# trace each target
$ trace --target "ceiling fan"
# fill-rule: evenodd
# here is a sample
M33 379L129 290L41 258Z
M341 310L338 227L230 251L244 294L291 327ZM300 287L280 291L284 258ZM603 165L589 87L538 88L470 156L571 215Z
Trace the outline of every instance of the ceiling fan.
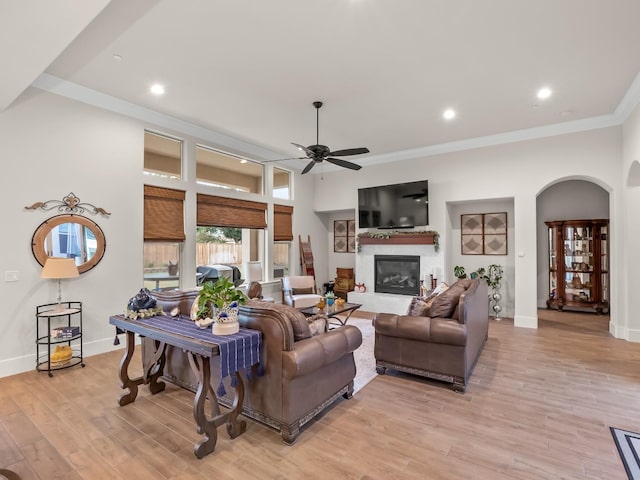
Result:
M305 146L292 142L292 144L305 153L306 157L298 157L282 160L301 159L308 159L312 160L306 166L300 174L304 174L308 172L317 164L326 161L335 165L354 170L358 170L362 168L360 165L344 160L332 157L349 156L369 153L368 148L364 147L339 150L332 152L328 146L319 144L319 110L324 103L320 101L316 101L312 103L316 110L317 122L316 135L316 145Z

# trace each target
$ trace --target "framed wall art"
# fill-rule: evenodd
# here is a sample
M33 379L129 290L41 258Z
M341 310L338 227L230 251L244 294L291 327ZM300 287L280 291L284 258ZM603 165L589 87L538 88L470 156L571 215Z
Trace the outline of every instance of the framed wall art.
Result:
M334 220L334 252L341 253L352 253L356 251L356 225L355 220Z
M347 252L348 248L347 238L348 224L348 220L334 220L334 252L341 253Z
M507 212L500 212L498 213L470 214L461 214L461 253L464 255L507 255Z

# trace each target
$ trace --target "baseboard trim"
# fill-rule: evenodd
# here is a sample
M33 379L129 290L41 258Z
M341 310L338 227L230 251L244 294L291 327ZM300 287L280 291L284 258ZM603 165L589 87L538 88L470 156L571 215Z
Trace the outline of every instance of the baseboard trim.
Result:
M529 328L538 329L538 320L537 316L535 317L520 316L516 315L514 318L514 326L517 327Z
M36 362L36 355L34 350L34 353L26 356L16 357L0 361L0 378L27 372L35 370ZM114 337L110 337L103 339L83 343L83 360L87 360L91 356L97 355L124 348L125 344L124 338L120 338L120 345L113 345ZM140 343L139 337L136 337L136 344Z

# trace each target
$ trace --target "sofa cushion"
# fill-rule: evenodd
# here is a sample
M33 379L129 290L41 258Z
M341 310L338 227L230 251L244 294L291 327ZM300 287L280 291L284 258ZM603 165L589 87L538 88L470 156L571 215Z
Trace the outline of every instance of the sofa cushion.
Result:
M310 331L312 337L327 331L328 320L325 314L317 314L306 318Z
M307 287L309 288L292 288L292 295L299 295L310 294L314 293L312 287Z
M435 298L429 310L429 316L431 317L450 318L454 312L457 305L458 305L460 297L466 290L469 286L472 280L459 280L450 287Z

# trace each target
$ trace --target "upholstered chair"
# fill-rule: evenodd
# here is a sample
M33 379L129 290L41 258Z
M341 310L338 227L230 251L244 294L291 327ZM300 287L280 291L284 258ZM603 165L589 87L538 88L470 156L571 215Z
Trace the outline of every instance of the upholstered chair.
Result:
M310 307L316 305L323 296L316 294L316 288L314 276L286 276L281 279L282 287L282 302L298 309Z

